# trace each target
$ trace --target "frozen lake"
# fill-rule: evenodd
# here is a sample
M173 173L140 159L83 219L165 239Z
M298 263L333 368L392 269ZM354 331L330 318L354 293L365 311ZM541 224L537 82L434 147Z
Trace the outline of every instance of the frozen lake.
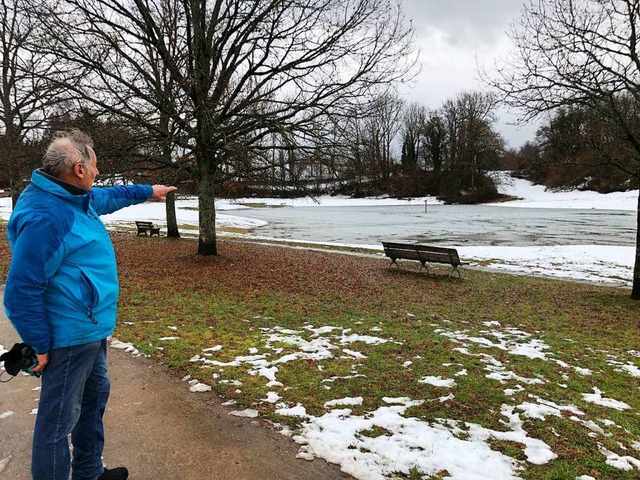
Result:
M349 206L257 208L235 210L232 215L269 222L269 224L251 229L253 234L272 238L334 243L372 245L384 240L417 242L455 246L543 246L566 245L606 245L635 246L636 212L621 210L516 208L500 206L474 205L428 205L426 214L424 206L407 205L403 206Z
M603 194L575 191L551 192L523 180L513 179L504 185L504 193L521 198L507 204L485 205L446 205L430 203L425 214L424 198L402 200L385 198L351 199L343 197L321 197L317 199L261 199L253 198L217 201L216 225L250 232L250 237L305 241L315 243L359 245L382 251L381 241L389 240L435 244L458 248L462 258L472 264L482 262L483 267L512 272L577 279L609 284L630 285L633 277L638 191ZM166 219L165 206L159 203L147 202L101 217L110 228L122 226L131 228L134 220L150 220L164 228ZM177 201L178 224L185 226L184 234L197 234L198 218L198 200L188 197ZM9 198L0 198L0 219L8 220L11 211Z

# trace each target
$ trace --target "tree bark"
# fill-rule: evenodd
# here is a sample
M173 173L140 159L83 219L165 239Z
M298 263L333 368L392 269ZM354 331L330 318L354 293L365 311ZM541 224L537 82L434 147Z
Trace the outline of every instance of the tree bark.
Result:
M215 208L215 189L214 185L215 175L215 161L212 159L205 159L199 164L200 174L198 186L199 210L199 236L198 255L217 255L217 249L215 219L216 215Z
M17 202L20 195L25 187L25 183L20 176L11 176L9 180L10 184L10 188L12 203L12 208L15 208Z
M170 192L166 198L166 210L167 232L167 237L176 238L180 238L177 221L175 201L175 192ZM171 163L172 152L170 146L164 145L162 149L162 153L163 159L166 165L172 164ZM168 117L163 114L160 124L163 131L168 131ZM168 170L172 173L173 173L173 170Z
M166 209L167 231L167 237L176 238L180 238L180 234L178 228L176 212L175 199L175 192L172 192L167 195L166 202Z
M638 197L637 212L636 240L635 263L634 269L631 298L634 300L640 300L640 192Z

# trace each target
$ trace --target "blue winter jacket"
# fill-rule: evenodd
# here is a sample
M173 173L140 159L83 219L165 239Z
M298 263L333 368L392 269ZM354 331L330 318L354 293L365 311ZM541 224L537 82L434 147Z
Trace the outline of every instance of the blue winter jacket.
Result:
M119 290L115 253L108 232L98 215L111 213L124 207L143 202L152 196L152 187L148 185L120 186L109 188L93 188L90 192L74 195L47 175L36 169L32 175L32 182L21 194L8 224L7 235L13 255L6 283L4 301L6 313L23 341L30 345L41 355L51 349L88 343L104 339L114 331Z

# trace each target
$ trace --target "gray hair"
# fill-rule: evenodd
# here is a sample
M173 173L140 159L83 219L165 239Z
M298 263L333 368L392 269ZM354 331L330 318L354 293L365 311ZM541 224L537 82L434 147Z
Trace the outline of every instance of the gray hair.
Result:
M77 129L72 130L56 132L54 138L49 145L44 156L43 163L43 167L44 171L56 177L59 177L69 171L73 170L74 165L81 163L89 169L91 161L90 152L93 148L94 143L90 136Z

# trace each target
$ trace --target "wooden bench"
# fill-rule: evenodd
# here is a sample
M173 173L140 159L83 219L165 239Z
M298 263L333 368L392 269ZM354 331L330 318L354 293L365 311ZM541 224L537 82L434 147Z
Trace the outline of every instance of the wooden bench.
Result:
M153 223L149 221L135 221L137 229L137 235L153 236L154 234L160 236L160 227L154 227Z
M449 274L449 277L455 272L461 277L458 267L469 264L466 262L461 262L458 253L456 249L431 246L416 244L410 244L387 242L382 242L384 249L385 255L391 259L390 269L395 265L398 269L400 268L397 260L402 259L419 261L421 263L420 272L424 267L429 274L427 263L437 263L448 264L452 266L452 270Z

